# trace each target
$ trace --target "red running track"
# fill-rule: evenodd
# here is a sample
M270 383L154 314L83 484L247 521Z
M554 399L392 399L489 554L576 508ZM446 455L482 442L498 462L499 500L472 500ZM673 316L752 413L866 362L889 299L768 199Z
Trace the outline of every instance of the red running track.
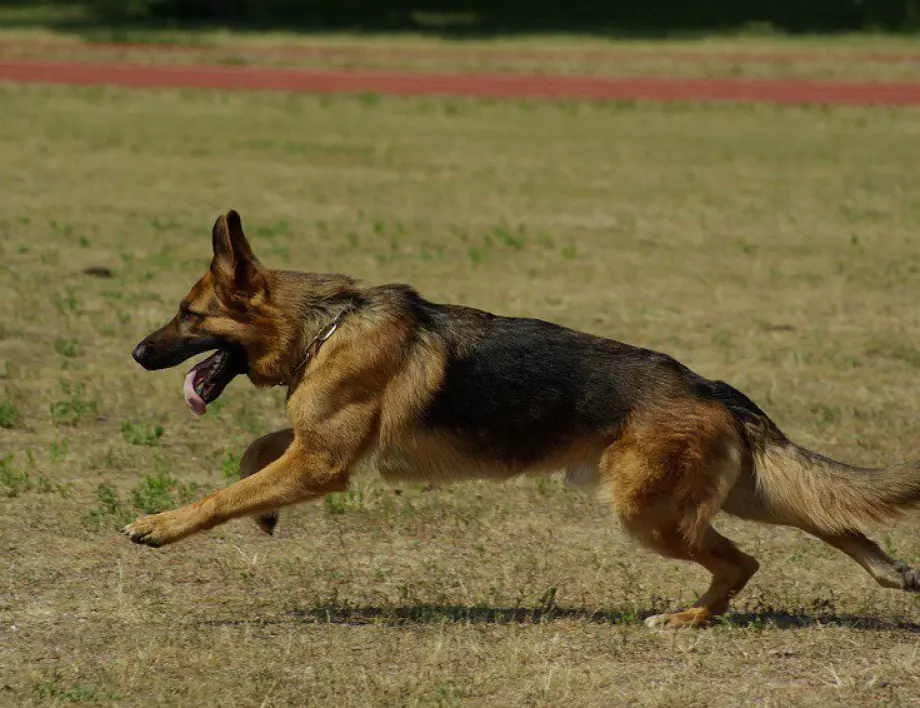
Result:
M554 75L432 74L374 70L311 70L259 67L171 66L99 62L59 62L20 60L0 62L0 81L77 85L108 85L134 87L179 87L223 89L269 90L324 93L376 93L394 95L470 96L504 98L676 101L727 101L808 104L911 106L920 105L920 83L855 83L796 80L712 79L633 77L622 78Z

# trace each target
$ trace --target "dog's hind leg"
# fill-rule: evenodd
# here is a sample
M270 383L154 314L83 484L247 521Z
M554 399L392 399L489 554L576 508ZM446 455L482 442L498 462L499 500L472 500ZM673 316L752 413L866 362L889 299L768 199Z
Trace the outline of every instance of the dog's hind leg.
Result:
M698 543L690 545L681 535L666 529L644 529L637 537L640 542L665 556L698 563L707 569L712 575L710 586L695 605L681 612L654 615L646 619L646 627L658 628L702 627L708 625L713 618L725 612L729 607L731 601L744 587L759 567L757 560L741 551L733 543L708 525Z
M866 570L881 587L900 589L913 592L920 592L920 569L910 567L901 561L897 561L888 556L876 543L860 532L828 533L805 529L820 539L845 553Z
M718 511L740 474L742 462L741 441L726 411L713 404L691 401L634 420L602 457L601 473L612 495L615 509L626 531L643 545L666 557L696 562L711 572L712 578L709 588L693 607L679 613L657 615L646 619L646 626L674 628L707 626L712 618L726 611L733 597L740 592L759 567L757 562L712 528L709 520Z
M741 480L732 491L723 506L724 511L737 517L762 523L788 526L801 529L846 554L857 563L882 587L905 590L911 592L920 592L920 568L914 568L901 561L892 558L876 543L856 529L844 529L832 530L819 528L815 519L802 520L803 514L792 514L777 505L771 504L757 488L752 476Z
M263 436L251 442L242 456L240 463L240 478L244 479L261 470L279 458L291 444L295 435L290 427ZM271 535L276 527L279 514L278 510L273 510L268 513L255 517L256 524L264 532Z

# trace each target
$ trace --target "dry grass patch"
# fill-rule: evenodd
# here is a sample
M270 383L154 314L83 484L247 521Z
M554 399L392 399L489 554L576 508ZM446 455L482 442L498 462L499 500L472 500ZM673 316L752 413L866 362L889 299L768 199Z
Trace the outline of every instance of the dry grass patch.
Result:
M731 381L763 405L795 440L843 459L866 464L919 456L917 349L920 253L916 111L412 100L205 92L43 88L0 85L2 176L0 226L0 701L16 705L56 703L314 705L733 705L749 701L788 705L908 703L917 695L916 598L878 588L852 562L801 533L719 520L719 526L764 564L723 624L708 632L650 633L638 621L647 613L693 601L706 582L701 571L640 552L619 532L604 506L553 479L395 491L368 477L349 495L287 512L275 539L262 538L250 524L234 523L160 552L133 546L115 532L125 518L175 504L227 483L248 440L284 424L281 391L258 393L238 380L199 422L181 404L182 371L144 373L129 358L134 343L166 318L207 263L211 220L229 206L241 210L256 252L270 265L349 272L371 281L410 281L429 297L552 320L672 353L702 374ZM877 533L904 560L920 562L916 517Z

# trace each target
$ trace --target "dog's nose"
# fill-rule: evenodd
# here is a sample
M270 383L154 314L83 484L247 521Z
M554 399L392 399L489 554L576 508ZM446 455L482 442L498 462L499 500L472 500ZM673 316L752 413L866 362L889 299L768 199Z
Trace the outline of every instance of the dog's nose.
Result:
M132 357L133 357L135 361L143 366L147 357L149 353L149 347L146 343L142 342L136 346L132 353Z

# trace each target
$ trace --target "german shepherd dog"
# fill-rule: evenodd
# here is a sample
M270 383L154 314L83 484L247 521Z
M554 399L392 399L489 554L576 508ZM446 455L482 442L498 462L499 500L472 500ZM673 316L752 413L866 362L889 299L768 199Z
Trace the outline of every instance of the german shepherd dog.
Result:
M711 519L720 509L739 518L800 528L849 555L883 587L920 591L920 572L894 560L862 532L865 523L885 519L920 502L920 464L867 469L842 464L793 444L755 403L728 384L703 378L666 355L534 319L501 317L467 307L431 303L407 285L363 286L348 276L269 270L255 258L234 210L213 224L213 261L168 324L144 338L132 357L148 371L173 367L201 352L215 352L190 370L185 383L185 401L199 415L236 375L246 374L256 387L287 386L291 427L252 441L241 460L241 480L192 504L139 519L123 530L132 541L157 548L240 516L252 516L267 534L274 530L279 508L347 489L350 473L360 462L372 464L385 479L438 483L471 478L505 479L518 474L565 470L567 481L596 487L608 498L624 529L640 543L664 556L699 563L712 574L711 585L697 603L685 611L649 617L650 627L704 626L726 610L760 565L712 527Z

